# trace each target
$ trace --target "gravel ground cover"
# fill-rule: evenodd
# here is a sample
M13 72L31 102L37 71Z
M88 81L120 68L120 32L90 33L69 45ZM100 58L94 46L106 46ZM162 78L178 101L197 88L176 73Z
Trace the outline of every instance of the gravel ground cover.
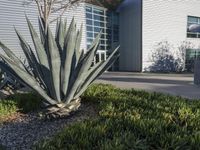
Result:
M5 122L1 125L0 126L0 145L1 145L7 149L12 150L18 149L23 150L27 150L31 149L32 146L43 139L49 138L56 134L58 132L64 127L74 123L75 122L80 122L86 120L95 116L96 112L95 107L91 106L93 105L89 103L85 103L83 104L82 104L79 110L69 117L64 119L52 120L47 121L42 119L36 113L20 114L16 114L19 116L14 119L10 121Z

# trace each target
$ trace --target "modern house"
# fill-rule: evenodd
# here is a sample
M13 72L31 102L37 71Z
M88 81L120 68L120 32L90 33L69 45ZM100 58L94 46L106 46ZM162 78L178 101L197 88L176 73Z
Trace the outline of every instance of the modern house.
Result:
M105 60L107 57L107 53L116 46L119 41L119 17L117 13L111 12L97 3L95 3L92 0L88 0L88 2L80 3L73 7L69 7L62 17L63 19L67 18L67 24L69 25L74 16L75 21L77 25L77 29L80 29L81 23L83 26L83 31L82 36L81 49L87 50L96 36L101 30L103 31L98 52L94 61L97 62L101 60ZM23 57L23 53L20 47L19 42L16 35L14 29L14 25L20 32L29 42L31 45L31 39L26 22L25 15L26 14L32 22L35 28L38 30L38 19L37 8L34 2L30 3L24 3L28 0L0 0L0 19L1 17L0 26L0 39L13 50L19 56ZM52 28L55 30L56 21L52 24ZM56 13L52 18L57 17Z
M119 69L125 71L152 71L173 70L177 67L181 66L186 70L191 71L194 60L200 56L200 1L198 0L125 0L123 4L119 7L120 17L120 38L121 52L120 63Z
M117 12L112 12L98 4L89 2L80 3L78 6L68 9L63 18L67 17L68 25L74 16L78 29L83 23L83 31L81 48L85 50L89 47L92 41L101 29L103 32L100 46L96 57L95 62L106 59L110 51L120 44L120 59L113 65L112 70L129 71L135 71L139 72L144 71L158 71L167 70L171 71L180 70L186 70L191 71L193 66L194 59L199 58L200 54L200 1L196 0L124 0ZM28 5L24 5L24 0L0 0L0 39L10 47L19 56L23 57L17 38L13 29L14 25L31 44L31 40L29 34L25 18L25 12L30 19L35 27L38 28L37 7L32 3ZM55 23L51 25L55 30Z

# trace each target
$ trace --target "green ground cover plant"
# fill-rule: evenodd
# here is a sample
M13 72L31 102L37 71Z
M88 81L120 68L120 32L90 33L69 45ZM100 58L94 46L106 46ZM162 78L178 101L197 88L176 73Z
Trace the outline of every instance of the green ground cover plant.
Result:
M5 149L1 144L0 146L0 150L5 150Z
M62 149L103 149L107 150L136 149L181 149L199 149L200 145L200 101L188 100L183 98L166 95L158 93L148 93L143 91L127 90L122 90L109 85L96 84L92 86L86 91L82 97L83 101L89 101L98 106L99 115L96 119L74 124L65 128L52 139L45 140L33 148L38 149L47 150Z
M8 97L8 98L4 100L0 100L0 118L5 118L12 114L19 112L23 113L27 113L33 111L39 110L41 107L42 101L42 97L35 93L34 93L30 92L32 93L20 94L16 94Z
M16 102L12 100L0 100L0 118L5 117L3 116L7 116L11 114L16 112L17 111Z

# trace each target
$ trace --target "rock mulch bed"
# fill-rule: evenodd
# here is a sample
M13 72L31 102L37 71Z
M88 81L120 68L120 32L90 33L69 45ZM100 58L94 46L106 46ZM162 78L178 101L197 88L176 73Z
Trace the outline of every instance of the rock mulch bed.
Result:
M20 115L13 120L5 123L2 124L4 125L0 125L0 145L3 145L6 149L13 150L17 149L24 150L29 150L35 144L39 142L43 139L52 137L54 135L58 132L65 126L69 125L73 123L83 121L87 119L95 117L97 113L95 108L92 104L86 103L88 104L82 104L78 111L75 113L70 117L64 119L52 120L44 120L40 119L36 113L24 114L26 115Z

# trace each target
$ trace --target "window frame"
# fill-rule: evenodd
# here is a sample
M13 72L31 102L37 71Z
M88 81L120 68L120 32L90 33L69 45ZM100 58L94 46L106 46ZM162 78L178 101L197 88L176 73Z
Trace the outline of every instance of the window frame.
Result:
M187 31L186 37L189 38L193 38L197 39L200 38L200 32L189 32L188 29L188 25L191 24L195 24L200 25L200 17L194 16L187 16L187 26L186 33ZM189 22L190 18L197 18L197 22L190 21Z

